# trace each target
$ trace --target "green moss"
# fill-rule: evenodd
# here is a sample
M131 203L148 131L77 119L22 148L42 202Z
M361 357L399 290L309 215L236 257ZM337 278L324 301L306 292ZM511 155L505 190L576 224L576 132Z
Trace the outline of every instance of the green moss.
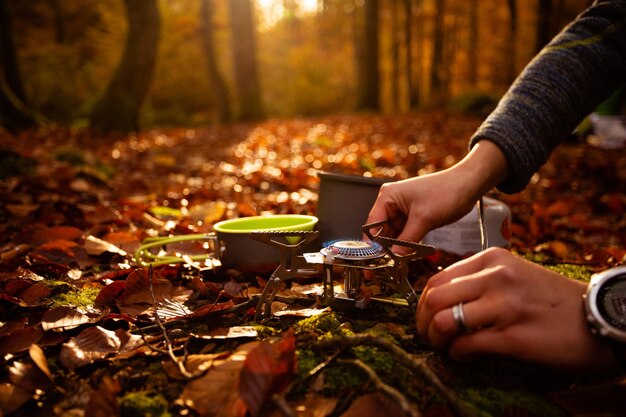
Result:
M370 366L373 370L382 375L391 375L399 369L394 363L392 356L390 354L375 347L367 346L359 346L352 349L353 355Z
M588 282L591 276L595 272L585 265L572 264L564 263L562 264L548 264L544 265L545 267L568 277L579 281Z
M268 337L279 335L281 333L280 330L276 329L272 327L259 324L255 324L254 328L257 332L259 340L260 339L264 339Z
M568 277L579 281L588 282L591 276L595 271L590 266L582 264L564 263L554 263L554 259L543 253L527 253L522 255L531 262L539 264L544 267Z
M58 161L66 162L73 166L82 166L86 164L86 160L84 152L78 149L70 147L63 147L56 150L53 154L53 158Z
M120 413L122 417L170 417L171 415L168 411L168 404L165 398L161 395L151 396L150 393L143 391L127 393L121 400L120 407Z
M100 292L100 288L94 287L90 287L83 289L62 293L53 298L53 306L60 306L88 307L93 305L97 296Z
M298 366L298 373L302 376L307 374L319 364L319 362L312 350L297 350L296 354Z
M36 160L22 156L14 151L0 148L0 179L4 179L11 176L30 175L34 172L37 164Z
M329 395L336 395L338 393L347 389L357 387L363 385L368 379L367 375L357 367L347 364L342 364L330 367L325 371L324 388L324 394Z
M460 398L467 403L470 407L474 408L477 416L484 417L507 415L524 415L542 417L565 417L563 410L546 398L530 392L521 390L507 391L491 388L480 389L470 388L459 391Z
M319 336L329 333L333 335L339 335L343 334L342 329L340 329L340 322L334 313L327 313L310 317L302 320L295 324L294 329L296 336L304 334L313 334Z

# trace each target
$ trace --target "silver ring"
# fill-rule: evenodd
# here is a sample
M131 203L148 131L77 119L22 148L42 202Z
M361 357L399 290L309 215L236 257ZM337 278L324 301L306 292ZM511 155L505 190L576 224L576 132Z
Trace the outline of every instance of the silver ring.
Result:
M458 304L454 305L452 309L453 319L455 323L459 328L460 332L465 333L469 332L470 330L465 321L463 306L463 302L459 302Z

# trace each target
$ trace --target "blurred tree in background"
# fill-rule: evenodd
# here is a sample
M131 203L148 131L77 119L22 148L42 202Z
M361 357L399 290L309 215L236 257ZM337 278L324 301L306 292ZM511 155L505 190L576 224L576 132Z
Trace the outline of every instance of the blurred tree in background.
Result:
M90 120L90 127L100 131L128 131L139 130L139 111L151 82L154 69L160 29L160 20L156 0L124 0L127 11L129 26L124 52L121 60L108 86L94 107Z
M587 0L483 0L234 0L225 2L212 0L0 0L0 23L2 63L1 118L4 127L20 129L41 118L77 127L91 125L106 129L129 130L154 126L189 126L259 118L342 113L363 109L385 112L407 112L417 108L449 105L484 115L527 62L560 28L591 3ZM145 2L151 3L152 11L134 19L131 12ZM135 45L136 29L147 42Z
M12 18L6 0L0 0L0 123L10 130L18 130L30 127L35 125L35 121L26 108L27 104L26 97L18 68L15 47L12 34Z

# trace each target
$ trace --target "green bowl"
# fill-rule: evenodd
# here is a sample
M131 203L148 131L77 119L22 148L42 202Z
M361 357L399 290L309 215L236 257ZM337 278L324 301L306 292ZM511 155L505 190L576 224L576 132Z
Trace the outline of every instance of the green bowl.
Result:
M249 237L249 233L260 231L309 231L313 230L318 221L318 217L306 215L287 214L283 215L255 216L232 219L219 222L213 226L218 238L221 253L220 259L224 265L232 267L236 266L249 268L261 265L274 265L280 263L280 253L279 249L269 244L258 241ZM285 237L290 244L295 244L302 238L297 237Z
M248 234L252 232L273 230L280 231L307 231L312 230L318 220L316 216L287 214L285 215L255 216L232 219L219 222L214 225L215 231L223 233L235 233Z

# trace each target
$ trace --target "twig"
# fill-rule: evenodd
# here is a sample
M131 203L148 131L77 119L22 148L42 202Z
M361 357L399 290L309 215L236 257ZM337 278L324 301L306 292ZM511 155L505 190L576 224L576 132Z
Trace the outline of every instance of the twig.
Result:
M257 301L255 298L251 298L251 299L231 307L206 313L200 316L187 316L179 319L175 319L158 325L153 325L133 330L133 334L146 334L161 330L162 328L185 327L194 323L199 322L203 323L208 321L208 319L214 317L242 311L256 305Z
M287 402L285 397L290 393L293 388L297 385L307 381L327 367L330 363L336 359L340 352L341 351L337 351L323 362L319 364L312 369L304 376L292 381L282 393L277 393L272 396L274 402L282 413L287 417L295 417L296 415L294 411Z
M275 404L285 417L297 417L297 414L295 412L287 402L284 396L280 394L273 394L272 399Z
M172 343L169 337L166 329L160 319L158 312L158 308L153 286L153 269L151 264L148 270L148 277L150 293L153 300L155 312L154 311L155 320L162 332L167 349L167 353L172 360L177 366L180 373L184 378L190 379L195 376L187 370L184 364L175 354Z
M316 342L312 346L313 349L340 349L342 350L363 345L368 345L386 349L397 360L404 366L417 373L425 380L432 385L443 398L455 416L460 417L475 417L474 413L464 406L462 402L453 391L447 388L430 368L421 360L414 358L401 348L386 339L365 334L358 334L360 335L334 337Z
M374 384L375 388L382 391L393 400L395 400L402 410L407 414L413 417L421 417L421 413L416 409L402 393L393 387L385 383L376 373L372 368L359 359L341 359L337 362L351 364L357 366L367 374L369 378Z
M133 330L133 334L145 334L162 331L161 326L165 328L178 327L180 328L185 327L197 322L206 323L208 319L223 315L244 311L251 307L256 307L259 296L256 295L248 300L229 308L222 309L206 313L200 316L195 316L191 315L161 323L161 325L152 325ZM296 304L310 305L315 303L315 300L310 298L296 297L285 297L277 296L275 300L291 305Z

